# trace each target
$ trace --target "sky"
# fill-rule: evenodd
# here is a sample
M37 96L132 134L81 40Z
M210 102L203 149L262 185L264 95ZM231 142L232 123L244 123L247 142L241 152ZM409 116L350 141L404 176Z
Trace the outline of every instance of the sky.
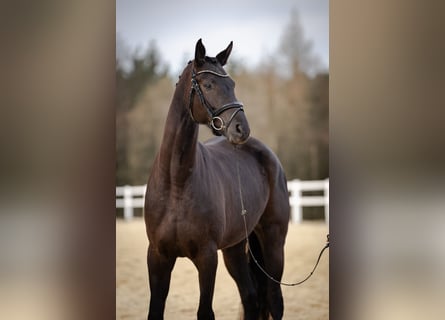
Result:
M214 1L192 0L183 1L175 0L152 1L148 0L116 0L116 31L119 38L132 50L136 48L145 49L153 39L161 53L163 61L170 65L170 71L178 73L182 70L186 61L193 59L195 44L201 38L207 50L207 55L214 56L227 47L231 40L234 44L232 54L242 61L248 67L253 67L276 52L285 27L290 19L290 13L293 8L297 9L304 31L305 37L313 43L313 53L321 60L321 67L325 70L329 68L329 0L236 0Z

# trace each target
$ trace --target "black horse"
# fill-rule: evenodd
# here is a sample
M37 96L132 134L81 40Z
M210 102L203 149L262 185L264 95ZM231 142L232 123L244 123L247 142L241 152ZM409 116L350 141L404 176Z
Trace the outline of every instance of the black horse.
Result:
M197 319L215 319L212 305L217 265L217 250L222 250L226 267L237 284L244 310L244 319L281 319L283 315L283 300L280 285L266 278L253 263L246 251L246 228L250 241L250 245L256 257L273 278L280 280L283 272L285 238L287 233L289 218L289 202L286 178L279 160L270 149L253 137L249 138L250 130L244 111L243 104L236 99L234 92L235 83L223 69L232 50L232 43L214 58L205 56L205 48L200 40L196 43L195 59L186 66L177 85L167 117L162 143L151 172L145 199L145 216L146 230L149 241L147 260L151 295L148 319L162 319L169 288L172 270L177 257L187 257L193 262L199 273L200 298ZM203 144L198 141L199 123L208 125L217 137ZM242 216L242 201L248 214Z

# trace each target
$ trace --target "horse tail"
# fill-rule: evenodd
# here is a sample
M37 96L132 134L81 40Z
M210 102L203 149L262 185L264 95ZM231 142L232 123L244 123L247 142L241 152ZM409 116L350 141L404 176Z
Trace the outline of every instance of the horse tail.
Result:
M249 265L253 281L255 286L257 290L258 302L260 313L260 320L264 319L265 320L269 319L269 311L267 299L267 284L268 280L266 276L259 268L251 256L249 254ZM257 262L261 265L264 265L264 257L261 243L259 238L254 231L249 235L249 241L250 249Z

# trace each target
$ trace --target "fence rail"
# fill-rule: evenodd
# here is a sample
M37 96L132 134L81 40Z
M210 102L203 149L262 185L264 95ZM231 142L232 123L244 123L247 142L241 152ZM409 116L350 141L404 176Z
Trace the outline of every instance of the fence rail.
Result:
M288 181L289 199L291 210L291 221L294 223L300 223L303 221L302 208L318 206L324 207L324 214L326 223L329 223L329 179L321 180L296 180ZM116 208L123 208L123 215L126 220L132 219L134 215L134 208L144 208L144 198L146 190L146 185L134 186L125 185L127 186L122 186L116 187ZM303 195L303 192L308 192L311 191L319 191L323 192L323 195Z

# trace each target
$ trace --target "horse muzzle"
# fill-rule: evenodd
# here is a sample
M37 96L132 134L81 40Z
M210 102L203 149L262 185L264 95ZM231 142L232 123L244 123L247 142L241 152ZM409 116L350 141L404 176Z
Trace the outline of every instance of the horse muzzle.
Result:
M246 121L244 123L237 121L233 121L228 129L226 133L226 137L229 141L231 143L235 145L240 145L246 143L250 136L250 130L249 126Z

